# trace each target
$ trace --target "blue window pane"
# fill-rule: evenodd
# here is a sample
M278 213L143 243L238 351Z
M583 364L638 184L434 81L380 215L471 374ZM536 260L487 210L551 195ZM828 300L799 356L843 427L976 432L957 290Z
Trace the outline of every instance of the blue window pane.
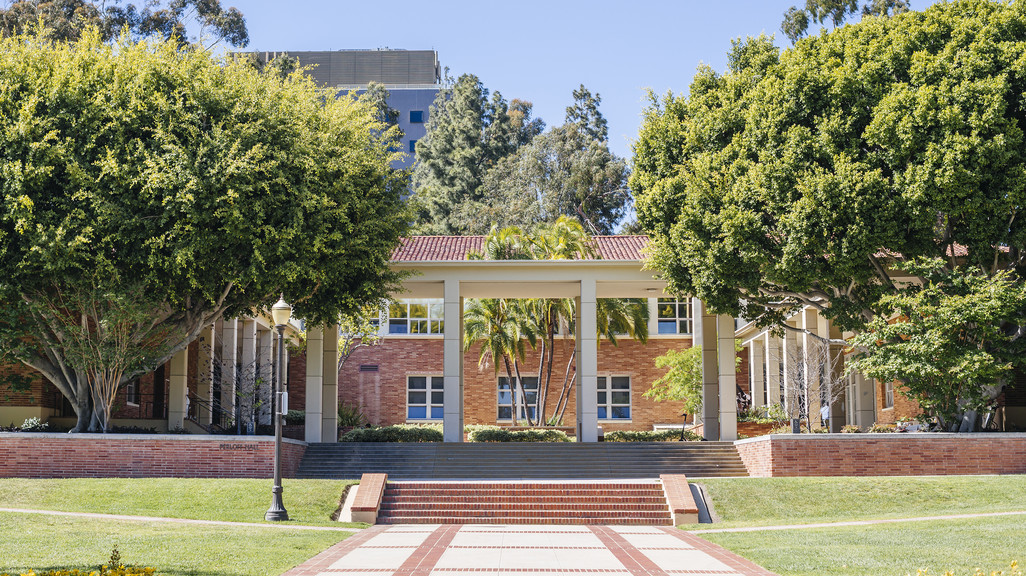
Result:
M417 140L410 140L408 146L408 151L411 153L415 153L416 145Z
M431 409L431 419L443 419L443 406L433 406Z
M407 322L404 318L403 320L389 320L389 334L404 334L408 332L408 327Z
M667 321L661 320L658 323L658 334L677 334L677 324L676 320L671 320Z
M512 417L512 411L511 407L507 406L500 406L498 409L497 419L502 420L510 420Z
M612 408L612 418L617 419L630 419L630 408L625 406L616 406Z
M512 394L508 391L500 391L498 395L498 403L501 405L508 405L512 404Z
M602 406L598 407L598 416L597 414L598 419L606 419L607 417L607 411L606 407Z
M410 110L410 123L423 123L424 121L423 115L424 115L423 111L419 110Z
M427 414L426 407L422 406L412 406L408 408L408 419L425 419Z

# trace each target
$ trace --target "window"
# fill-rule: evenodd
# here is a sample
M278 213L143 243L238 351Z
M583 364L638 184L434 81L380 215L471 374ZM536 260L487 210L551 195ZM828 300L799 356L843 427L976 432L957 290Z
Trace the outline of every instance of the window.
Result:
M139 397L138 380L133 380L125 386L126 396L126 404L133 406L139 406Z
M389 307L388 334L442 334L444 330L443 313L443 301L439 299L425 299L423 300L400 300L391 303Z
M512 420L514 407L516 407L519 421L535 417L538 399L538 377L524 377L521 379L523 391L519 385L516 390L511 391L509 378L499 376L498 383L498 401L497 420Z
M421 110L411 110L409 115L409 119L410 123L424 123L424 112Z
M600 376L597 380L597 397L598 419L631 419L630 380L629 376Z
M894 388L893 381L889 381L884 384L884 399L885 403L884 408L894 408Z
M409 376L407 388L407 419L413 420L422 419L443 419L444 381L443 376Z
M408 144L408 152L412 154L413 153L415 153L417 140L413 140L411 139Z
M657 320L658 334L692 334L691 310L690 299L682 301L678 301L673 299L659 298L657 306Z

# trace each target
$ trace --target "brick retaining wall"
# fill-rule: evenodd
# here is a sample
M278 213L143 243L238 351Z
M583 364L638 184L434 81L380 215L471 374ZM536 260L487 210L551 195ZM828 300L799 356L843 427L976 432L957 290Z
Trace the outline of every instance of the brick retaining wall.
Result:
M805 476L834 476L994 474L1026 474L1026 434L1013 433L950 434L946 433L899 434L827 434L773 435L736 441L735 445L751 476L760 477Z
M216 478L271 478L273 474L274 437L236 436L93 434L48 434L0 433L0 477L46 478L93 477L193 477ZM284 438L282 448L282 470L285 477L293 477L307 448L305 443Z

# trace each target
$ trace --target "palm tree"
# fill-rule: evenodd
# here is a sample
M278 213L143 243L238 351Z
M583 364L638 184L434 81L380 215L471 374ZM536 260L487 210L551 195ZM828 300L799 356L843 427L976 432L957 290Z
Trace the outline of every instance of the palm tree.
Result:
M519 362L523 360L526 350L525 340L533 346L535 342L535 336L528 325L521 320L524 311L518 309L516 301L501 299L469 299L464 314L464 349L469 350L473 344L480 342L479 366L484 366L490 357L496 374L499 372L500 360L505 368L508 383L516 382L520 389L520 396L525 398L520 375ZM517 408L514 394L512 421L517 424ZM528 410L527 415L529 425L534 425ZM515 391L511 385L511 392Z

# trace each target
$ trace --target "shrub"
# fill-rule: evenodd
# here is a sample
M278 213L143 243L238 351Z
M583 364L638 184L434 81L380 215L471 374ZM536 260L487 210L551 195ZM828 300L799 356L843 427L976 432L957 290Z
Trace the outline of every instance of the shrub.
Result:
M20 427L20 431L25 432L44 432L49 430L49 426L48 423L44 422L38 417L33 417L31 418L25 419Z
M350 427L355 428L367 425L367 419L359 405L351 405L340 402L337 410L338 420L337 425L341 427Z
M681 437L681 430L672 430L646 431L613 431L605 433L604 438L606 442L650 442L673 441L680 441ZM702 437L690 431L684 430L684 437L685 441L701 441Z
M872 425L868 430L869 433L893 433L897 431L896 425L890 424L881 424L877 423Z
M783 422L789 420L782 407L778 404L774 404L769 407L764 407L750 406L738 414L737 422L748 422L764 424Z
M284 421L286 425L301 425L305 424L305 411L301 410L290 410L285 414Z
M356 428L344 434L339 438L339 442L443 442L443 435L440 426L434 425L423 426L415 425L397 425L373 428Z
M862 431L860 427L856 425L846 425L841 428L841 433L861 433Z
M146 428L139 426L130 425L126 426L112 426L109 431L110 433L125 434L157 434L158 432L155 427Z
M469 433L469 440L473 442L571 442L566 433L560 430L548 429L511 430L495 427L474 430Z

